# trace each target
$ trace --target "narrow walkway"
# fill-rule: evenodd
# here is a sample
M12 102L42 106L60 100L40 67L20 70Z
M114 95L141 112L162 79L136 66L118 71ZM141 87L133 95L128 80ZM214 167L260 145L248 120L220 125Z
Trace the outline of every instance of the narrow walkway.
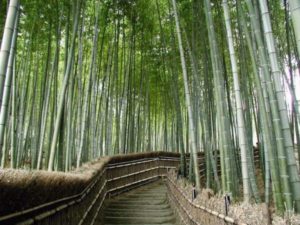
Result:
M115 225L119 224L126 225L132 224L147 225L179 225L171 208L168 202L167 197L167 189L165 185L162 181L159 181L134 190L127 193L111 199L106 202L107 206L104 213L104 225Z

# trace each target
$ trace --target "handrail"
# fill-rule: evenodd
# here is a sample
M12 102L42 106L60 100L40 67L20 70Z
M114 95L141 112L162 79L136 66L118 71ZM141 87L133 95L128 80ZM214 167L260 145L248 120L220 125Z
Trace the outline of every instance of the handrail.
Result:
M168 169L177 167L180 161L179 154L170 154L157 152L155 153L145 153L126 156L116 156L103 159L98 162L103 163L96 174L91 178L88 184L80 193L66 197L65 197L46 203L25 210L0 217L0 224L3 225L7 224L11 225L17 222L22 222L22 224L33 224L38 220L40 225L44 219L51 218L56 218L60 216L63 219L67 212L69 217L72 216L73 211L79 210L80 211L75 219L73 218L73 224L93 224L96 219L98 214L101 210L104 201L106 197L129 189L135 186L143 184L159 177L165 176ZM188 199L189 203L193 205L194 208L205 210L212 215L220 218L231 224L232 219L201 206L195 205ZM200 156L200 163L203 163L204 158ZM174 185L178 188L168 177L169 183ZM62 222L60 219L58 224L71 224ZM206 172L203 170L201 174L204 176L203 172ZM129 168L124 170L127 166Z
M149 158L134 160L130 161L130 163L128 162L123 162L108 164L107 167L110 168L117 168L124 167L132 165L136 165L145 163L150 162L156 161L159 158L157 157L155 158Z
M30 217L34 215L38 214L38 212L43 212L44 210L49 208L54 209L60 206L64 205L69 202L76 201L81 201L82 198L89 193L92 188L93 188L100 178L104 173L106 169L105 167L104 167L100 174L96 176L96 179L87 185L87 186L83 191L78 194L77 194L59 199L58 199L54 201L48 202L41 205L18 212L14 213L1 217L0 218L0 222L1 224L7 222L13 222L17 221L21 218L24 217Z
M194 208L196 208L202 210L211 215L217 217L222 220L223 220L228 223L236 225L248 225L245 223L236 222L235 219L232 218L228 216L223 215L223 214L216 211L210 209L204 206L199 205L194 203L191 199L187 197L185 193L181 190L169 176L167 176L167 178L170 184L172 184L174 188L178 191L185 200L189 202L190 205ZM190 214L187 214L190 219L196 224L198 224L199 223L195 221ZM187 213L189 212L184 208L182 204L180 204L181 208ZM179 200L178 202L180 203ZM176 196L175 197L176 199Z
M11 225L21 221L29 221L25 224L33 224L35 219L43 219L44 217L48 217L73 205L82 202L89 194L101 179L107 172L107 170L118 168L122 166L126 166L135 165L147 162L163 161L164 156L160 157L156 157L140 159L117 163L110 163L114 157L111 157L108 161L98 173L92 178L90 183L79 193L71 196L65 197L46 203L18 212L7 215L0 217L0 224L7 224ZM100 196L107 184L109 182L126 177L132 176L143 173L147 173L149 171L157 169L167 168L168 167L155 166L154 168L148 169L118 177L110 180L105 179L105 182L97 193L93 201L84 214L79 223L79 224L83 224L85 218L88 214L96 202L96 199ZM143 180L140 180L141 181L130 183L130 184L108 190L107 190L96 211L99 212L107 193L129 186L142 182ZM148 180L158 176L158 174L151 177L144 180ZM177 161L175 156L173 157L168 157L169 159L173 158L176 162ZM93 222L95 219L96 215L94 215Z
M189 219L191 221L195 224L197 225L201 225L201 224L194 220L192 216L188 211L179 200L176 195L175 195L171 193L170 195L176 200L177 204L178 205L179 205L181 209L182 209ZM188 222L184 221L185 224L188 224L186 223ZM184 219L182 218L182 214L181 217L183 221Z

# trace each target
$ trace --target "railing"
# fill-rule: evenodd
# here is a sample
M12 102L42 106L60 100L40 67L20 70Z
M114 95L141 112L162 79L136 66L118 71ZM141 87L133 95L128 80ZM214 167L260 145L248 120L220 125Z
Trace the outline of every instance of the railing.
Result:
M116 156L105 159L104 163L100 160L103 165L100 170L91 180L89 184L81 193L68 197L63 198L25 210L2 217L0 217L0 224L5 225L20 224L25 225L38 224L42 225L46 224L65 225L69 224L74 225L84 225L101 224L101 216L104 200L109 197L131 189L164 176L167 174L168 169L177 168L179 164L179 154L156 152L154 153L144 153L125 156ZM169 197L174 204L172 205L178 205L177 209L181 218L182 223L190 225L207 224L236 224L231 218L224 216L218 213L194 204L184 195L172 180L168 179ZM204 154L199 155L200 176L205 177L205 167ZM218 223L203 222L202 218L211 218L210 220ZM206 215L204 217L198 215Z
M35 207L19 212L8 215L0 218L0 224L6 225L18 224L22 225L39 224L50 224L60 225L72 224L86 225L94 224L97 220L97 224L101 223L101 211L104 201L107 196L114 195L127 190L159 178L165 174L169 168L174 168L178 167L179 161L179 154L154 153L146 153L144 154L137 154L133 156L111 157L108 162L96 176L92 180L90 184L79 194L64 198Z
M5 224L9 225L14 224L20 224L24 225L35 224L90 224L85 222L87 216L91 211L91 206L95 207L95 202L106 190L106 181L105 177L106 173L106 168L104 168L84 190L79 194L64 198L54 201L29 209L19 212L8 215L0 218L0 225Z
M201 205L195 204L178 186L170 176L166 176L168 181L167 184L169 191L168 190L169 195L169 199L170 199L181 218L181 222L187 225L216 225L214 224L222 225L226 225L230 224L235 225L246 225L248 224L236 222L234 219L214 210Z

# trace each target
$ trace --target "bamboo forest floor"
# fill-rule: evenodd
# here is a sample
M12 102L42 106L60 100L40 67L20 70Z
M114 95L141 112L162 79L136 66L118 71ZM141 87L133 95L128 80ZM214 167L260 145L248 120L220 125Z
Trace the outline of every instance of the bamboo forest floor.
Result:
M167 188L161 180L157 182L153 183L134 190L122 195L113 198L106 201L106 207L104 213L104 225L114 225L118 224L127 225L132 224L155 225L180 225L176 218L170 205L167 198ZM102 217L103 216L99 216L99 225Z
M239 222L245 223L251 225L265 225L269 224L267 218L270 217L273 225L300 225L300 214L284 215L284 217L275 214L275 210L273 206L270 206L269 213L266 207L266 204L262 203L257 204L253 202L249 203L245 203L238 199L237 201L232 203L229 208L228 216L234 219ZM215 194L212 189L203 189L197 196L193 203L201 205L225 215L224 199L222 194L217 193ZM189 193L192 193L193 186L185 179L177 179L177 175L175 171L170 171L172 179L176 182L179 188L184 192L186 196L193 196ZM258 178L258 184L261 196L264 194L262 173L261 170L256 168L256 175Z

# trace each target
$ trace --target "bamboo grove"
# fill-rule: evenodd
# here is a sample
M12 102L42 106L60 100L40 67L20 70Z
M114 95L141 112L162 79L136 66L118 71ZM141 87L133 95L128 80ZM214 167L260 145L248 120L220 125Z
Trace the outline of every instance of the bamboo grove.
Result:
M241 1L213 0L79 0L69 1L13 0L7 1L1 0L0 5L0 29L1 35L0 66L0 156L2 168L19 168L54 171L68 171L96 158L109 155L151 151L190 152L191 164L186 169L184 153L181 158L181 173L193 180L198 188L203 188L197 165L197 152L205 152L206 168L205 187L230 194L236 199L274 204L278 212L295 210L300 212L300 186L298 158L300 154L300 126L299 99L300 39L300 0L245 0ZM260 153L260 161L263 177L263 184L259 185L254 165L253 144L256 140ZM220 157L221 175L217 171L217 157L218 153Z

